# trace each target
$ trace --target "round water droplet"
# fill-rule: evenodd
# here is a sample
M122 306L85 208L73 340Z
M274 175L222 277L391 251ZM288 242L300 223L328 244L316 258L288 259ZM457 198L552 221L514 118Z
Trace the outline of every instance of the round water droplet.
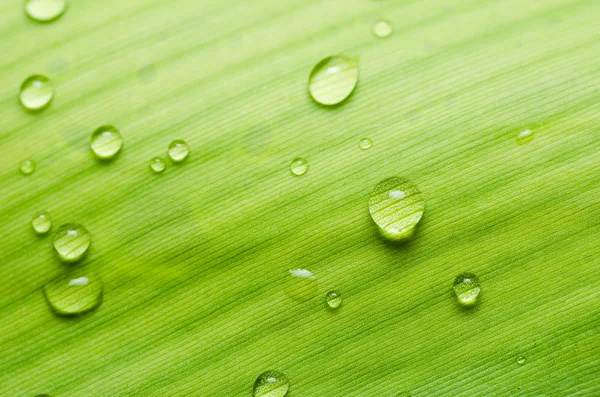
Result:
M123 143L122 135L116 127L109 125L105 125L96 129L92 134L90 140L90 147L96 156L101 159L111 159L121 150Z
M335 105L340 103L346 99L353 91L357 83L359 75L359 59L342 56L331 56L322 60L314 66L309 77L309 91L313 99L317 102L324 105Z
M258 376L254 384L253 391L253 397L284 397L287 393L289 389L289 381L285 375L276 371L267 371Z
M327 293L326 298L326 302L329 308L334 309L335 309L339 308L342 302L342 297L340 292L336 290L332 290Z
M39 212L33 215L31 223L33 228L37 233L42 234L47 233L51 229L52 225L52 220L50 216L47 212Z
M424 200L420 191L416 185L407 179L397 177L393 177L385 180L376 185L370 196L369 209L372 218L378 227L381 234L385 237L391 240L400 241L412 236L417 224L421 220L424 209Z
M166 167L166 164L164 160L158 157L153 157L150 162L150 166L151 170L155 173L160 173L164 171Z
M533 140L534 136L533 132L528 129L524 131L519 133L516 138L516 141L518 145L524 145L529 143Z
M291 171L293 175L299 176L303 175L307 172L308 168L308 162L303 158L295 158L292 162L290 166Z
M56 19L63 15L67 8L67 0L25 0L25 10L28 16L39 22L48 22Z
M55 279L44 286L44 292L48 302L53 310L56 314L65 316L81 314L97 308L102 303L103 283L99 276L94 273L88 272L75 272L68 275L61 276Z
M19 97L20 101L25 108L30 111L39 111L45 109L50 103L54 94L54 89L50 80L46 76L40 75L33 75L24 80L20 88L20 95Z
M293 269L295 270L290 270L284 285L284 290L287 296L298 301L307 301L315 297L318 292L318 280L309 270L303 269Z
M28 159L21 162L20 166L20 170L24 175L28 175L32 174L35 171L36 167L36 163L32 160Z
M171 158L173 162L180 162L186 159L189 153L189 146L185 141L181 140L174 140L169 146L168 150L168 154L170 158Z
M464 305L470 305L475 303L480 292L480 285L479 280L477 276L471 273L462 273L455 278L453 286L454 291L457 297L459 302Z
M388 37L392 34L393 30L393 26L392 26L391 22L385 19L379 19L374 23L373 28L373 33L378 37L383 38Z
M519 355L516 360L519 365L523 365L526 361L526 357L522 355Z
M359 145L360 149L365 150L366 150L372 147L372 143L371 139L367 138L362 138L359 143Z
M62 260L68 262L73 262L78 260L85 254L91 243L91 235L86 228L79 224L73 223L69 223L59 227L54 237L53 243L56 250Z

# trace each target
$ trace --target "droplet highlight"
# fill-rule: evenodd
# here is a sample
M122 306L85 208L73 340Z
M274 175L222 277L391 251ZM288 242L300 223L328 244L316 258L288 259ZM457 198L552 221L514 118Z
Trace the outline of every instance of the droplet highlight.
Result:
M185 141L181 140L175 140L168 146L168 154L173 162L180 162L186 159L188 155L190 150L188 145Z
M374 35L380 38L384 38L388 37L392 34L393 30L393 28L392 24L389 20L385 19L379 19L373 24L373 28L372 28Z
M318 292L318 280L309 270L303 269L294 269L289 271L284 286L284 290L287 296L297 301L307 301L315 297Z
M524 131L519 133L516 138L516 141L518 145L524 145L529 143L533 140L534 136L533 132L528 129Z
M40 22L49 22L57 19L64 14L67 8L67 0L25 0L25 11L28 16L34 20Z
M90 272L76 272L56 278L44 286L44 291L46 298L54 313L63 316L71 316L88 312L95 309L101 305L104 285L102 280L97 274Z
M382 235L386 238L395 241L401 241L411 237L413 235L417 225L421 219L424 211L424 200L422 194L417 185L407 179L398 177L393 177L384 180L377 184L371 193L369 203L369 210L372 218Z
M31 223L34 230L39 234L45 234L51 229L52 225L52 220L50 215L47 212L43 211L37 213L33 215Z
M289 381L285 375L277 371L267 371L258 376L254 384L253 391L253 397L284 397L287 393L289 389Z
M293 175L297 176L301 176L305 174L307 172L308 168L308 162L303 158L295 158L292 162L290 166L290 169Z
M311 97L320 104L329 106L338 104L348 98L355 88L359 77L359 59L340 55L325 58L315 65L310 74L308 87Z
M22 161L19 168L21 173L25 175L29 175L33 173L34 172L36 168L36 164L33 160L29 159Z
M91 243L91 235L85 227L76 223L69 223L60 226L56 232L53 242L55 249L62 260L66 262L74 262L80 259L85 254Z
M371 148L372 146L372 140L368 138L362 138L359 143L359 145L360 149L365 150L367 150Z
M479 280L477 276L471 273L462 273L456 277L453 284L453 288L459 302L464 305L471 305L476 303L478 296L480 292L480 285Z
M340 306L342 302L342 296L340 292L336 290L332 290L327 293L326 298L326 302L329 308L334 309L338 309Z
M150 169L155 173L160 173L164 171L166 167L166 164L164 160L158 157L155 157L151 159L150 164Z
M21 103L26 110L34 112L43 110L49 105L54 95L54 89L52 83L46 76L40 75L33 75L24 80L21 85L19 98Z
M99 159L107 160L113 158L121 149L123 145L123 139L119 130L115 127L111 125L105 125L96 129L92 134L90 140L90 148Z
M523 365L526 361L526 357L522 355L519 355L516 360L516 361L519 365Z

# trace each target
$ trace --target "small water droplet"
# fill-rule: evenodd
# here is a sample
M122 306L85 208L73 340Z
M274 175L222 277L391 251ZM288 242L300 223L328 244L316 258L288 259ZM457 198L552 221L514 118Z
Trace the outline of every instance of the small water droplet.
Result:
M180 162L186 159L189 153L189 146L185 141L181 140L175 140L168 146L168 154L170 158L171 158L173 162Z
M372 218L378 227L382 235L391 240L400 241L412 236L418 223L421 219L424 211L424 200L418 187L412 182L406 179L397 177L393 177L384 180L377 184L370 196L369 209Z
M390 21L386 19L378 19L374 24L372 29L375 36L382 38L388 37L392 34L393 30L393 27Z
M37 213L33 215L31 223L33 228L37 233L42 234L47 233L51 229L52 225L52 220L50 216L47 212L43 211Z
M56 232L53 242L55 248L61 259L66 262L74 262L80 259L84 255L91 243L91 235L87 229L81 225L76 223L69 223L60 226Z
M326 302L330 309L335 309L339 308L342 302L342 297L340 292L336 290L332 290L327 293L326 298Z
M362 138L359 143L359 145L360 149L365 150L366 150L372 147L372 140L368 138Z
M54 95L54 89L50 80L46 76L40 75L32 75L23 81L20 88L20 95L19 97L20 101L26 110L31 111L40 111L46 108L50 103Z
M309 91L313 99L317 102L323 105L335 105L340 103L346 99L353 91L357 83L359 75L359 59L341 56L332 56L325 58L315 65L310 74L309 79Z
M284 290L288 297L298 301L307 301L315 297L318 292L318 280L309 270L303 269L293 269L295 270L290 270L284 286Z
M453 284L453 288L459 302L464 305L471 305L475 303L480 292L480 285L479 280L477 276L471 273L462 273L456 277Z
M30 175L31 174L35 171L36 167L36 163L32 160L28 159L21 162L20 166L20 170L22 174L26 175Z
M121 134L117 128L111 125L105 125L96 129L92 134L90 140L90 148L99 159L105 160L113 158L121 149L123 144L123 139Z
M518 145L524 145L529 143L533 140L534 136L533 132L528 129L524 131L519 133L516 138L516 141Z
M53 310L57 315L68 316L80 314L96 309L102 302L103 286L103 282L99 276L94 273L88 272L77 272L67 275L61 276L53 280L44 286L44 292L48 302Z
M258 376L254 384L253 391L253 397L283 397L287 394L289 387L289 381L285 375L277 371L267 371Z
M516 360L519 365L523 365L526 361L526 357L522 355L519 355Z
M64 14L67 8L67 0L25 0L25 10L28 16L34 20L40 22L47 22L55 20Z
M166 167L166 164L164 160L159 157L153 157L150 162L150 166L151 170L155 173L160 173L164 171Z
M303 175L307 172L308 168L308 162L303 158L295 158L292 162L290 166L291 171L293 175L299 176Z

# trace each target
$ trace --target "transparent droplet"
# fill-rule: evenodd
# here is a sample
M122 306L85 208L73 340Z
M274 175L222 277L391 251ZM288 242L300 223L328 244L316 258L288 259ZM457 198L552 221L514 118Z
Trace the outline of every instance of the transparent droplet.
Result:
M67 0L25 0L25 11L29 17L39 22L48 22L57 19L64 14L67 8Z
M318 280L309 270L303 269L293 269L295 270L290 270L284 285L284 290L287 296L298 301L307 301L315 297L318 292Z
M326 298L326 302L330 309L335 309L339 308L342 302L342 297L340 292L336 290L332 290L327 293Z
M366 150L372 147L372 143L371 139L367 138L362 138L359 143L359 145L360 149L365 150Z
M534 136L533 132L528 129L524 131L519 133L516 138L516 141L518 145L524 145L529 143L533 140Z
M90 147L96 156L101 159L111 159L121 150L123 143L123 139L121 134L117 128L111 125L105 125L96 129L92 134L90 140Z
M78 260L85 254L91 243L91 235L86 228L79 224L72 223L62 225L58 228L54 237L53 243L56 250L62 260L68 262L73 262Z
M383 38L388 37L392 34L393 30L393 27L390 21L385 19L379 19L374 23L373 28L373 33L378 37Z
M44 212L39 212L33 215L31 223L33 228L37 233L42 234L47 233L51 229L52 225L52 220L49 214L43 211Z
M480 292L480 285L479 280L477 276L471 273L462 273L455 278L453 286L454 291L457 297L459 302L465 305L470 305L475 303Z
M340 55L327 57L315 65L310 74L309 79L309 91L313 99L317 102L324 105L335 105L340 103L346 99L353 91L357 83L359 75L359 60L356 58L352 58Z
M385 237L391 240L400 241L410 237L414 233L416 226L422 217L424 209L424 200L418 187L412 182L406 179L397 177L393 177L384 180L377 184L370 196L369 209L372 218L378 227L381 234Z
M25 108L30 111L39 111L45 109L50 103L54 94L54 89L50 80L46 76L40 75L32 75L22 82L20 89L20 95L19 97L20 101Z
M36 167L36 163L32 160L28 159L21 162L20 166L20 170L22 174L26 175L30 175L31 174L35 171Z
M189 146L185 141L181 140L175 140L168 146L168 154L172 161L176 162L180 162L186 159L189 153Z
M308 162L303 158L295 158L292 162L290 166L291 171L293 175L299 176L303 175L307 172L308 168Z
M160 173L164 171L166 167L166 164L164 160L158 157L153 157L150 162L150 166L151 170L155 173Z
M267 371L258 376L254 384L253 391L253 397L283 397L287 394L289 387L289 381L285 375L276 371Z
M519 355L516 360L519 365L523 365L526 361L526 357L522 355Z
M67 316L81 314L97 308L102 302L103 286L103 282L99 276L91 272L84 272L80 271L58 277L44 286L44 292L48 302L54 312L58 315Z

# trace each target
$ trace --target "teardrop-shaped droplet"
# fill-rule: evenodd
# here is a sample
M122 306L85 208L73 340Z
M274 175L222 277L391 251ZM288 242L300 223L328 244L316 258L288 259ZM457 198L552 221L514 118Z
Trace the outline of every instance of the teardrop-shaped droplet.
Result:
M329 308L334 309L335 309L339 308L342 302L342 297L340 292L336 290L332 290L327 293L326 298L326 302Z
M99 276L91 272L84 272L80 271L61 276L57 278L45 285L44 290L47 300L53 310L56 314L65 316L81 314L96 309L102 302L103 286L103 282Z
M526 357L522 355L519 355L516 360L519 365L523 365L526 361Z
M160 173L164 171L166 167L166 164L164 160L158 157L153 157L150 162L150 166L151 170L155 173Z
M92 134L90 140L90 145L91 149L98 158L103 159L111 159L121 150L123 143L123 139L119 130L115 127L111 125L105 125L96 129Z
M393 177L385 180L376 185L370 196L369 209L372 218L378 227L381 234L385 237L391 240L400 241L410 237L414 233L416 226L421 219L424 211L424 200L418 187L412 182L406 179L397 177Z
M25 0L25 11L30 18L39 22L48 22L57 19L64 14L67 8L67 0Z
M392 26L391 22L385 19L379 19L374 23L373 28L373 33L378 37L383 38L388 37L392 34L393 30L393 26Z
M52 225L52 220L50 216L47 212L43 211L37 213L33 215L31 223L34 230L39 234L45 234L51 229Z
M303 269L293 269L295 270L290 270L284 285L284 290L287 296L298 301L307 301L315 297L318 292L318 280L309 270Z
M521 132L517 135L516 140L517 144L520 145L524 145L529 143L534 139L534 135L532 131L528 129L526 130Z
M175 140L168 146L168 154L170 158L171 158L173 162L180 162L186 159L189 153L189 146L185 141L181 140Z
M30 175L31 174L35 171L36 167L36 163L32 160L28 159L21 162L20 166L20 170L22 174L26 175Z
M290 169L293 175L298 176L304 175L307 172L308 168L308 162L303 158L295 158L292 162L290 166Z
M340 103L350 96L354 89L357 83L359 75L359 59L340 55L327 57L315 65L310 74L309 79L309 91L313 99L317 102L323 105L335 105Z
M479 280L477 276L471 273L462 273L455 278L453 286L454 291L457 297L459 302L464 305L471 305L475 303L480 292L480 285Z
M267 371L258 376L254 384L253 391L253 397L284 397L287 393L289 389L289 381L285 375L277 371Z
M25 108L26 110L33 111L39 111L45 109L50 103L54 95L54 89L50 80L46 76L40 75L33 75L24 80L20 88L20 94L19 98L21 103Z
M368 150L372 145L372 143L371 139L367 138L362 138L359 143L359 145L360 149L364 150Z
M85 254L91 243L91 235L87 229L81 225L76 223L62 224L57 230L53 242L55 248L61 259L66 262L74 262L80 259Z

